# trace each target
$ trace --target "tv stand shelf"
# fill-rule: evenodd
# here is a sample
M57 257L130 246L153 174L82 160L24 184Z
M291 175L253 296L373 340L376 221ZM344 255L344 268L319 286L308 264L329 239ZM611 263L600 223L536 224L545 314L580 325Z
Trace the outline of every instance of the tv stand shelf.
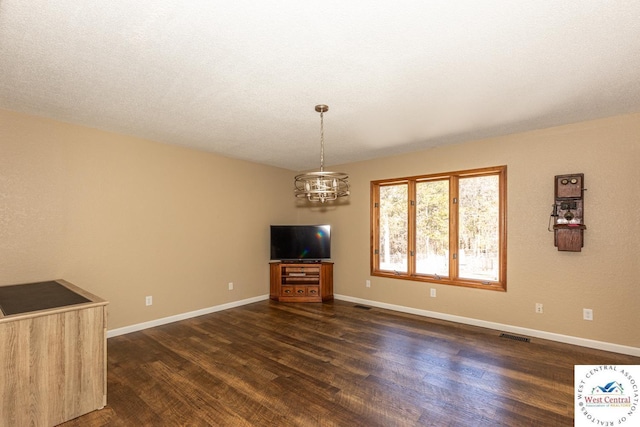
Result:
M270 298L282 302L320 302L333 299L333 263L329 262L307 263L298 263L270 262Z

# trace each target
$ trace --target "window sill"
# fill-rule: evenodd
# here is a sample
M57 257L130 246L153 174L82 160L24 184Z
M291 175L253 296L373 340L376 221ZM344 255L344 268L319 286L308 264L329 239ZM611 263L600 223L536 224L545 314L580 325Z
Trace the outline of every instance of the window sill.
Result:
M438 284L463 287L506 292L506 284L494 281L484 282L477 280L442 278L438 279L432 276L422 275L409 275L405 273L397 273L389 271L374 271L370 274L373 276L412 281L419 282L433 283Z

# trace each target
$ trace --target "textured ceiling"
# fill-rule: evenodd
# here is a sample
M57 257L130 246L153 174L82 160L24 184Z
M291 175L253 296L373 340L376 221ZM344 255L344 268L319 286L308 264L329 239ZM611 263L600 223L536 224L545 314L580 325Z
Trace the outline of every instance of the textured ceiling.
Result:
M359 1L138 0L0 0L0 107L168 143L195 147L228 156L295 170L312 169L319 167L319 116L313 108L319 102L330 105L325 117L325 162L327 166L418 150L443 144L640 111L640 2L611 0Z

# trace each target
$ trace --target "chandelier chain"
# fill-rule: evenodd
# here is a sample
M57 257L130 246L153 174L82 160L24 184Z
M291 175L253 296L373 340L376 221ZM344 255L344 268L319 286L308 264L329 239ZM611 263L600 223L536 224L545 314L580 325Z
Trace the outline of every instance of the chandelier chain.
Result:
M325 111L321 110L320 115L320 137L321 143L320 164L320 172L324 171L324 135L323 118L324 112Z

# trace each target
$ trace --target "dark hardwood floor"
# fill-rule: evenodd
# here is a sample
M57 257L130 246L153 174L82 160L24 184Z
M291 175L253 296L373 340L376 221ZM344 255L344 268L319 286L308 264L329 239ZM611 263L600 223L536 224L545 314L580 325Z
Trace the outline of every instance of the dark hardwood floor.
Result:
M640 364L640 358L536 339L526 342L500 337L501 332L375 308L366 309L344 301L290 304L265 301L108 339L108 406L62 425L66 426L465 426L573 426L573 366L577 364Z

